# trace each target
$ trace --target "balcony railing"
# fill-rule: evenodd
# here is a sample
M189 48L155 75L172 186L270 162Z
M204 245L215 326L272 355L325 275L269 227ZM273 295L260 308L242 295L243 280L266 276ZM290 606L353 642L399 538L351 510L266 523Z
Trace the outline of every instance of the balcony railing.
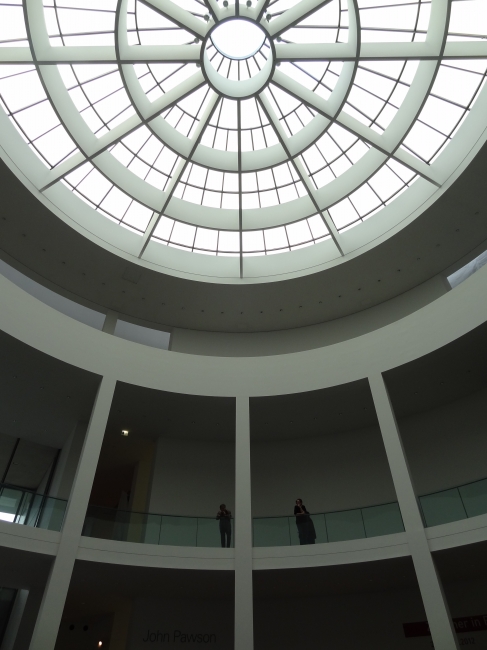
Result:
M311 516L316 534L316 543L337 542L391 534L405 531L398 503L394 502L375 506L336 512L313 514ZM296 521L296 517L292 516L277 517L253 518L253 546L258 547L300 545Z
M87 537L161 545L167 545L201 547L221 547L219 524L216 518L175 516L127 511L89 505L82 534Z
M55 531L60 531L63 523L67 502L66 500L59 499L36 493L32 491L0 484L0 520Z
M398 502L393 502L388 504L349 510L311 515L316 533L316 543L338 542L403 532L404 528ZM419 497L419 502L425 526L429 527L456 521L487 513L487 478L467 484ZM255 518L253 522L253 543L255 547L300 545L295 516L277 517Z
M428 527L444 524L487 513L487 479L483 479L468 484L419 497L420 503L425 525Z
M212 547L221 547L219 525L215 518L178 516L133 512L89 505L82 534L89 537L161 545ZM316 534L316 543L336 542L373 537L403 532L404 528L398 502L342 511L311 514ZM63 523L67 501L36 493L32 491L0 484L0 520L49 530L60 531ZM419 502L425 525L429 527L456 521L487 513L487 478L471 483L419 497ZM277 517L261 517L253 519L253 543L255 547L299 545L298 532L294 515Z

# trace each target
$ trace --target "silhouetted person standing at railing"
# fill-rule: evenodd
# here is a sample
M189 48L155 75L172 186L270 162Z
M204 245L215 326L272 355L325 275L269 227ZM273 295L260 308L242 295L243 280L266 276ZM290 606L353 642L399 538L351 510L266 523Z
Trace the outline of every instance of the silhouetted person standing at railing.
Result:
M296 522L300 544L301 545L314 544L316 539L316 534L313 522L308 512L301 499L296 499L294 510L294 514L296 517Z
M221 504L218 512L216 518L219 522L220 531L221 539L221 544L222 548L230 548L231 544L231 520L232 518L231 511L227 509L225 504Z

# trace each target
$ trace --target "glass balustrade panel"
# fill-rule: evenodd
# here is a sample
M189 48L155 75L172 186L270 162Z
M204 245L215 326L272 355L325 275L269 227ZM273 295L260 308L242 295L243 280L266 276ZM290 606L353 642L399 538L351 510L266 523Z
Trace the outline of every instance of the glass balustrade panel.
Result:
M183 517L162 515L159 542L160 545L188 546L197 546L197 518L193 517Z
M468 517L471 517L487 513L487 478L470 484L465 485L459 488L459 491Z
M290 535L291 545L295 546L296 545L300 545L299 535L295 516L290 516L286 519L288 519L289 529Z
M364 526L360 509L339 512L327 513L325 516L329 542L337 542L363 538L366 536Z
M0 494L0 520L11 522L15 522L17 516L21 508L24 492L24 491L13 488L6 487L2 487Z
M124 530L123 522L119 513L124 511L118 511L114 509L95 506L89 506L82 534L89 537L112 540L123 540ZM118 513L118 522L117 520Z
M37 522L37 527L44 529L55 531L60 531L63 523L67 502L63 500L50 497L46 497L44 501L40 506L41 508L40 515Z
M322 513L310 515L314 528L316 536L315 543L324 543L328 542L328 537L326 525L325 515ZM291 540L291 545L300 545L299 532L295 517L289 517Z
M267 518L257 518L253 520L253 538L255 547L286 546L291 545L290 527L295 526L294 517L271 517Z
M386 535L402 532L404 532L404 527L401 514L398 503L391 503L371 507L363 508L362 513L366 536L371 537Z
M216 519L208 518L197 518L197 547L221 547L221 540L219 523ZM231 547L234 547L234 519L231 522L232 531L231 538Z
M143 542L147 544L159 544L160 533L161 529L161 524L162 516L155 514L146 514L146 522L145 529L143 537Z
M434 526L464 519L467 517L458 488L454 488L448 490L420 497L420 502L424 517L425 523L427 527Z

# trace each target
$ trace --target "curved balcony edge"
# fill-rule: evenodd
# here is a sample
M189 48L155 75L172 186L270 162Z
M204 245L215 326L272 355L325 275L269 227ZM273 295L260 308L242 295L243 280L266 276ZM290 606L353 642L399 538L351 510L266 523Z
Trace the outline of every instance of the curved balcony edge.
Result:
M61 537L61 533L54 531L26 526L8 522L0 521L0 547L4 547L16 550L24 551L43 555L56 556Z
M170 546L147 544L136 542L117 541L87 537L82 537L78 550L77 559L110 564L115 564L144 567L161 568L210 570L234 570L234 549L202 547Z

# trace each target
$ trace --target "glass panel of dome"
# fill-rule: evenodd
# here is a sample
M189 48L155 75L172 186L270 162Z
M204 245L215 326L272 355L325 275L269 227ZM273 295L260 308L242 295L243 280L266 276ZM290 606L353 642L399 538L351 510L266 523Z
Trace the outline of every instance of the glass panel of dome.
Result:
M463 38L467 40L477 37L485 38L485 33L487 30L487 4L481 0L452 0L451 6L450 19L448 30L448 41L457 38Z
M5 46L24 46L28 44L23 14L22 3L17 0L17 2L0 3L0 47Z
M274 228L305 220L311 200L320 211L329 209L341 230L368 217L413 183L419 172L424 179L445 178L435 167L478 97L485 78L486 60L479 61L478 39L487 35L487 18L482 0L452 0L450 17L440 0L428 2L393 0L358 0L360 16L356 16L353 2L334 0L299 18L300 0L278 0L268 5L269 19L257 24L258 7L251 6L243 28L236 17L215 23L206 6L195 0L165 4L127 0L66 0L62 6L46 0L40 10L46 20L45 26L33 4L26 5L33 18L31 57L39 59L39 68L27 67L24 50L16 61L13 50L27 35L22 2L0 3L0 14L18 17L0 21L0 103L16 130L46 166L60 169L50 173L46 188L61 181L102 215L140 229L151 221L144 216L127 222L125 212L147 215L158 204L153 191L169 192L159 204L169 208L173 196L180 201L176 212L190 227L213 226L210 210L258 210L262 227L280 204L292 204L270 220ZM257 40L227 38L227 51L218 39L224 31L242 34L244 28L255 33ZM455 51L443 53L441 32L446 32ZM44 62L34 50L49 40L56 49L43 49ZM94 164L91 172L82 168L83 154ZM420 49L429 32L428 51ZM99 141L99 147L89 138L93 133ZM121 18L115 35L116 12ZM259 222L252 221L252 230L259 230ZM53 63L62 80L52 73ZM129 170L121 174L119 162ZM363 43L357 57L357 42Z

